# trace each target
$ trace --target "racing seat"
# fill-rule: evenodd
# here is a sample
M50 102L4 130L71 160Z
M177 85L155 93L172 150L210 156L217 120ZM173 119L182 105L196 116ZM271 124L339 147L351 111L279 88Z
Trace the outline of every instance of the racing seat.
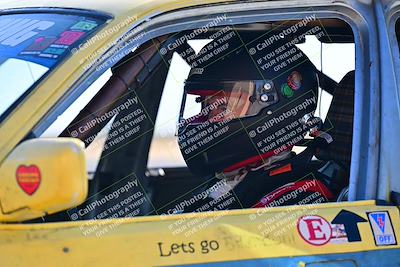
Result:
M350 166L352 144L353 128L354 97L355 72L351 71L340 81L336 89L335 88L333 99L324 124L323 129L331 135L334 141L325 149L317 151L317 157L322 160L333 160L345 166Z
M353 128L354 96L355 72L351 71L345 75L343 79L336 85L332 93L333 99L325 121L323 125L321 131L329 134L329 138L324 138L321 134L312 141L308 143L306 150L286 161L280 162L280 165L290 164L292 171L288 173L280 175L280 179L286 181L291 181L294 177L298 177L302 174L312 173L315 178L327 187L332 196L329 201L340 200L344 201L349 179L352 144ZM270 199L271 195L278 197L282 195L279 191L292 190L297 187L297 184L302 185L301 183L296 183L291 187L279 188L265 197ZM262 207L266 205L262 201L255 206ZM274 177L268 177L270 180ZM307 182L305 179L302 183Z
M343 188L347 187L350 173L350 169L353 131L354 98L355 76L355 71L349 71L339 83L335 89L332 102L323 126L323 131L328 132L334 142L323 148L317 148L316 150L315 157L327 163L319 171L332 179L329 182L333 190L339 193Z

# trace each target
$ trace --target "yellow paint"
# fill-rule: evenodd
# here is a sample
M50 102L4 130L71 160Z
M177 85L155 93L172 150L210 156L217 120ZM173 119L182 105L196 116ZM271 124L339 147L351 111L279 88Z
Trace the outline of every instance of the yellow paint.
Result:
M36 218L74 207L82 203L86 199L87 195L88 187L85 156L83 148L84 146L80 140L69 138L55 138L51 139L35 139L27 141L17 146L0 167L0 222L16 222ZM29 190L32 185L34 190Z
M0 256L4 266L112 266L159 266L253 259L338 253L346 253L393 248L400 248L399 246L379 247L375 246L371 230L368 222L358 224L363 242L336 244L329 243L320 247L309 245L299 236L296 226L299 215L280 229L287 229L275 237L274 233L263 235L260 230L260 226L266 221L279 217L282 212L288 212L285 207L263 210L259 209L209 213L200 215L193 214L164 217L155 217L132 218L124 220L111 220L91 222L75 222L54 224L24 225L0 225ZM315 210L317 215L331 221L343 209L356 213L367 220L366 211L389 211L393 226L399 237L400 223L399 213L397 207L375 206L373 201L363 202L326 204L315 206L299 206L290 209L292 213L302 211L307 214ZM199 218L214 220L205 228L188 236L184 234L173 234L171 229L174 224L190 223ZM180 253L165 257L161 256L160 247L158 243L162 243L161 247L164 255L168 254L168 249L173 243L180 244L193 242L194 253ZM218 242L219 248L205 253L201 244L208 244L212 241ZM257 215L253 221L249 218L253 215ZM23 257L20 251L23 245Z

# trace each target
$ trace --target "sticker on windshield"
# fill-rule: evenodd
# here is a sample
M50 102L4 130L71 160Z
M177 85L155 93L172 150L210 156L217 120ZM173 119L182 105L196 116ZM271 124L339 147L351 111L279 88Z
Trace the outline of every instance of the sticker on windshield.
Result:
M383 211L381 212L374 212L368 213L367 212L369 221L375 241L376 246L380 246L397 245L397 243L392 223L388 212L387 211Z
M20 60L40 65L51 70L63 58L70 55L71 47L79 46L87 37L101 25L104 24L107 18L94 17L69 14L68 15L45 13L27 13L25 14L18 14L4 15L0 17L0 58L0 62L8 62L8 59Z
M20 53L20 55L38 55L44 50L50 46L57 38L53 37L38 37L34 42L34 43L29 46Z
M58 39L54 41L51 45L39 54L39 57L56 59L57 58L64 54L70 46L71 45L81 38L85 33L86 32L76 31L64 31Z
M85 33L86 32L76 31L66 31L62 33L61 32L61 37L54 43L56 44L68 46L72 45L74 43L82 37Z
M40 57L51 58L57 58L63 54L66 50L66 48L60 48L53 45L52 45L44 51L39 55Z
M74 30L90 31L97 27L99 25L95 22L91 21L79 21L79 22L75 24L69 29Z
M8 27L4 27L0 29L0 45L15 47L24 42L28 40L42 31L46 30L52 27L55 23L51 21L40 21L33 19L13 19L7 20Z

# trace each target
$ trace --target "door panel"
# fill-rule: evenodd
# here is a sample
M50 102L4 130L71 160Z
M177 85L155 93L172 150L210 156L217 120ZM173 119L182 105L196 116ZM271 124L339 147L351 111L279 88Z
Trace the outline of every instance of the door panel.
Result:
M398 208L389 206L376 206L373 201L363 202L324 204L316 206L301 206L181 215L177 216L132 218L123 220L85 221L69 223L26 225L2 225L0 231L0 255L3 266L92 266L187 266L191 264L214 263L209 266L268 266L337 266L336 260L341 260L340 266L377 266L377 260L384 266L394 266L399 263L400 246L397 239L400 233L400 221Z

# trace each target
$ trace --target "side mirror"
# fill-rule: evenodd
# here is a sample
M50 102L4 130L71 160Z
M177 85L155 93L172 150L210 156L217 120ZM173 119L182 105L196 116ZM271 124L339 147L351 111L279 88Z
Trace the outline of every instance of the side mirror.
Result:
M79 139L65 138L46 138L29 140L18 145L3 162L0 167L0 222L17 222L41 217L50 214L69 209L75 207L83 202L87 198L88 185L88 181L86 169L86 163L83 144Z

